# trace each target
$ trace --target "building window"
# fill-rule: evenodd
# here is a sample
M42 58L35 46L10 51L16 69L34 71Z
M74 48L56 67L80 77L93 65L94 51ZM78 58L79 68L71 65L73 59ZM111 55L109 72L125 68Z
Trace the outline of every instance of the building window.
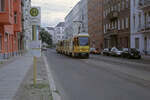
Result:
M120 13L120 7L121 9L120 3L118 3L118 10Z
M106 33L106 25L104 25L104 33Z
M14 15L14 23L17 24L17 12L15 12Z
M135 22L136 18L135 20L135 14L133 17L133 23L134 21L133 25L134 23L134 27L135 29L136 20Z
M115 22L115 29L117 29L117 19Z
M126 28L130 27L129 26L129 18L127 16L126 21Z
M134 0L134 8L136 4L136 1Z
M138 49L139 49L139 38L135 38L135 48Z
M126 0L126 8L130 7L129 6L129 0Z
M141 13L139 13L139 24L141 27Z
M125 4L123 0L122 2L122 9L126 8L125 7Z
M118 30L120 30L120 20L118 20Z
M0 11L5 11L5 0L0 0Z
M124 29L124 19L122 19L122 29Z

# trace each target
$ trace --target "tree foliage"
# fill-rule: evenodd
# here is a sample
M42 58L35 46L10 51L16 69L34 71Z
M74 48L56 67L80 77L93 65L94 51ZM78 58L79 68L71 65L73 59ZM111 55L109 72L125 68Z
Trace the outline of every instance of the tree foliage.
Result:
M45 43L49 45L52 45L52 37L49 32L48 32L43 29L40 31L40 37L42 41L42 43Z

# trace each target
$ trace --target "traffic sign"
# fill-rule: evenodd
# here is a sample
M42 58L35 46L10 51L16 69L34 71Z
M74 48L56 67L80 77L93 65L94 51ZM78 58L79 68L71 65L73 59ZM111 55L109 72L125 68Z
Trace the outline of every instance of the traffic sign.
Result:
M40 11L36 8L31 8L30 13L32 17L34 17L38 16L39 12Z

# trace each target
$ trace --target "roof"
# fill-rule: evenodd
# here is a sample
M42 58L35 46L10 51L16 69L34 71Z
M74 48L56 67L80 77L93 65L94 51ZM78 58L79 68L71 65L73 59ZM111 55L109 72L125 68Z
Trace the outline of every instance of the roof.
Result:
M52 27L47 27L48 30L54 30L54 28Z
M56 27L64 27L65 25L65 23L63 22L61 22L57 24Z

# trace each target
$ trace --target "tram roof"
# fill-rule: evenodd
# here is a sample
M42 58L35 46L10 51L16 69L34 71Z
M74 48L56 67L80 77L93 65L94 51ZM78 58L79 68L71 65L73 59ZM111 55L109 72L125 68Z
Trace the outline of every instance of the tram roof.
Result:
M80 33L76 36L89 36L89 34L87 33Z

